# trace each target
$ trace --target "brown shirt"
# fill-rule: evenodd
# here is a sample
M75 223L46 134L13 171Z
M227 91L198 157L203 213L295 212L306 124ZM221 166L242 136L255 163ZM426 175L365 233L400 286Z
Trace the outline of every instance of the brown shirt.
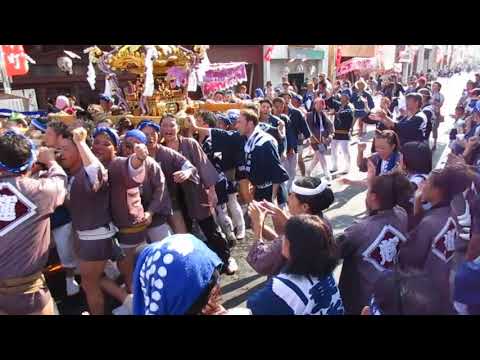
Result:
M145 178L138 182L134 178L129 170L129 158L121 157L115 157L108 165L108 174L110 190L111 213L114 224L120 229L128 228L141 223L144 219L144 211L141 200L140 191L140 186L143 182ZM135 243L140 241L139 237L144 237L144 232L133 234L118 234L118 240L122 243Z
M418 268L427 272L438 289L440 298L444 306L444 313L452 313L452 303L450 297L450 272L453 267L455 248L455 239L457 232L456 224L451 215L451 210L449 204L445 203L436 206L427 212L419 223L410 233L408 242L401 252L399 258L401 265Z
M66 205L69 210L71 215L73 228L77 231L81 231L92 230L109 224L112 220L110 212L110 193L108 183L108 172L98 169L98 176L92 184L83 166L74 176L69 179L70 188L69 193L69 198Z
M172 214L172 206L170 196L166 184L165 177L159 163L149 156L145 161L146 171L146 177L141 187L140 187L142 202L144 209L152 213L153 217L151 227L158 226L166 222L166 217Z
M188 160L187 158L180 153L174 150L159 144L154 158L160 165L165 177L166 181L167 187L171 195L173 195L175 188L176 184L174 183L173 176L174 173L183 169L186 167L194 168L194 176L189 179L191 181L199 182L198 172Z
M35 179L24 176L0 176L0 280L27 276L42 270L47 263L50 240L50 216L56 208L64 202L66 191L66 184L67 176L59 165L55 164L48 170L46 177Z
M182 189L184 190L186 199L186 206L188 211L188 215L194 219L201 220L211 216L211 211L209 206L207 189L216 184L219 178L219 174L218 173L197 141L191 138L179 137L179 152L189 160L198 171L200 178L200 184L195 184L191 182L186 182L182 184Z

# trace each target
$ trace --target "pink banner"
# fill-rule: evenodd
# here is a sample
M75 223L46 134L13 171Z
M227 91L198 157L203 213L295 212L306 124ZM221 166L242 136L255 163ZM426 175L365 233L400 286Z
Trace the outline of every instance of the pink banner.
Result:
M343 75L348 73L352 71L357 71L372 70L376 68L377 63L375 58L360 58L356 57L358 58L353 58L344 62L340 64L339 68L337 70L337 75Z
M208 70L207 70L203 79L203 91L205 95L207 95L215 91L227 89L243 82L247 81L247 77L245 63L227 63L223 64L211 64Z

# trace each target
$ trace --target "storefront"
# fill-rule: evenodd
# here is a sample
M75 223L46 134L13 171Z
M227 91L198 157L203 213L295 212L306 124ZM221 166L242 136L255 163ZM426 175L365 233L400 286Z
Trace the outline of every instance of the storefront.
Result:
M304 45L300 46L288 45L276 45L273 51L271 61L265 67L265 76L266 80L270 80L275 87L280 85L283 76L288 77L289 81L300 86L306 81L310 80L320 72L325 72L327 69L327 52L328 46L318 45Z

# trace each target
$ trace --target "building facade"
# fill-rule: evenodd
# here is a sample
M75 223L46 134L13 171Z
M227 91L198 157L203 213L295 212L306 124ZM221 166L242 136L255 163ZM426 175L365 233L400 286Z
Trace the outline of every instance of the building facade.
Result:
M283 76L289 77L290 82L302 83L311 79L319 73L328 71L328 45L275 45L269 62L265 61L264 66L264 81L271 81L274 87L280 85Z

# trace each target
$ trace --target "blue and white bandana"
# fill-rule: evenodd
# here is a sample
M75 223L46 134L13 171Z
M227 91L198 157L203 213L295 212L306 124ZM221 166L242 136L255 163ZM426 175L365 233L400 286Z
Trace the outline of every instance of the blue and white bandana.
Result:
M118 147L120 140L116 130L110 128L104 127L98 127L100 128L96 128L93 134L93 138L94 138L100 134L104 133L105 134L109 137L112 143L115 147Z
M134 274L133 293L133 315L184 315L209 285L214 271L223 263L216 254L212 251L200 240L190 234L177 234L168 237L160 242L149 245L142 251L137 261Z
M149 120L142 120L137 127L137 129L142 130L146 127L148 126L152 128L157 132L161 131L160 130L160 126L154 122Z
M6 137L9 136L11 137L16 136L21 137L27 140L30 145L30 157L25 163L20 165L16 167L11 167L1 162L0 163L0 170L16 174L22 173L30 169L37 160L36 153L36 147L34 143L27 137L12 130L10 130L5 132L2 136Z
M146 135L140 130L138 129L134 129L129 131L125 133L125 139L131 137L132 137L144 144L147 144L147 139Z

